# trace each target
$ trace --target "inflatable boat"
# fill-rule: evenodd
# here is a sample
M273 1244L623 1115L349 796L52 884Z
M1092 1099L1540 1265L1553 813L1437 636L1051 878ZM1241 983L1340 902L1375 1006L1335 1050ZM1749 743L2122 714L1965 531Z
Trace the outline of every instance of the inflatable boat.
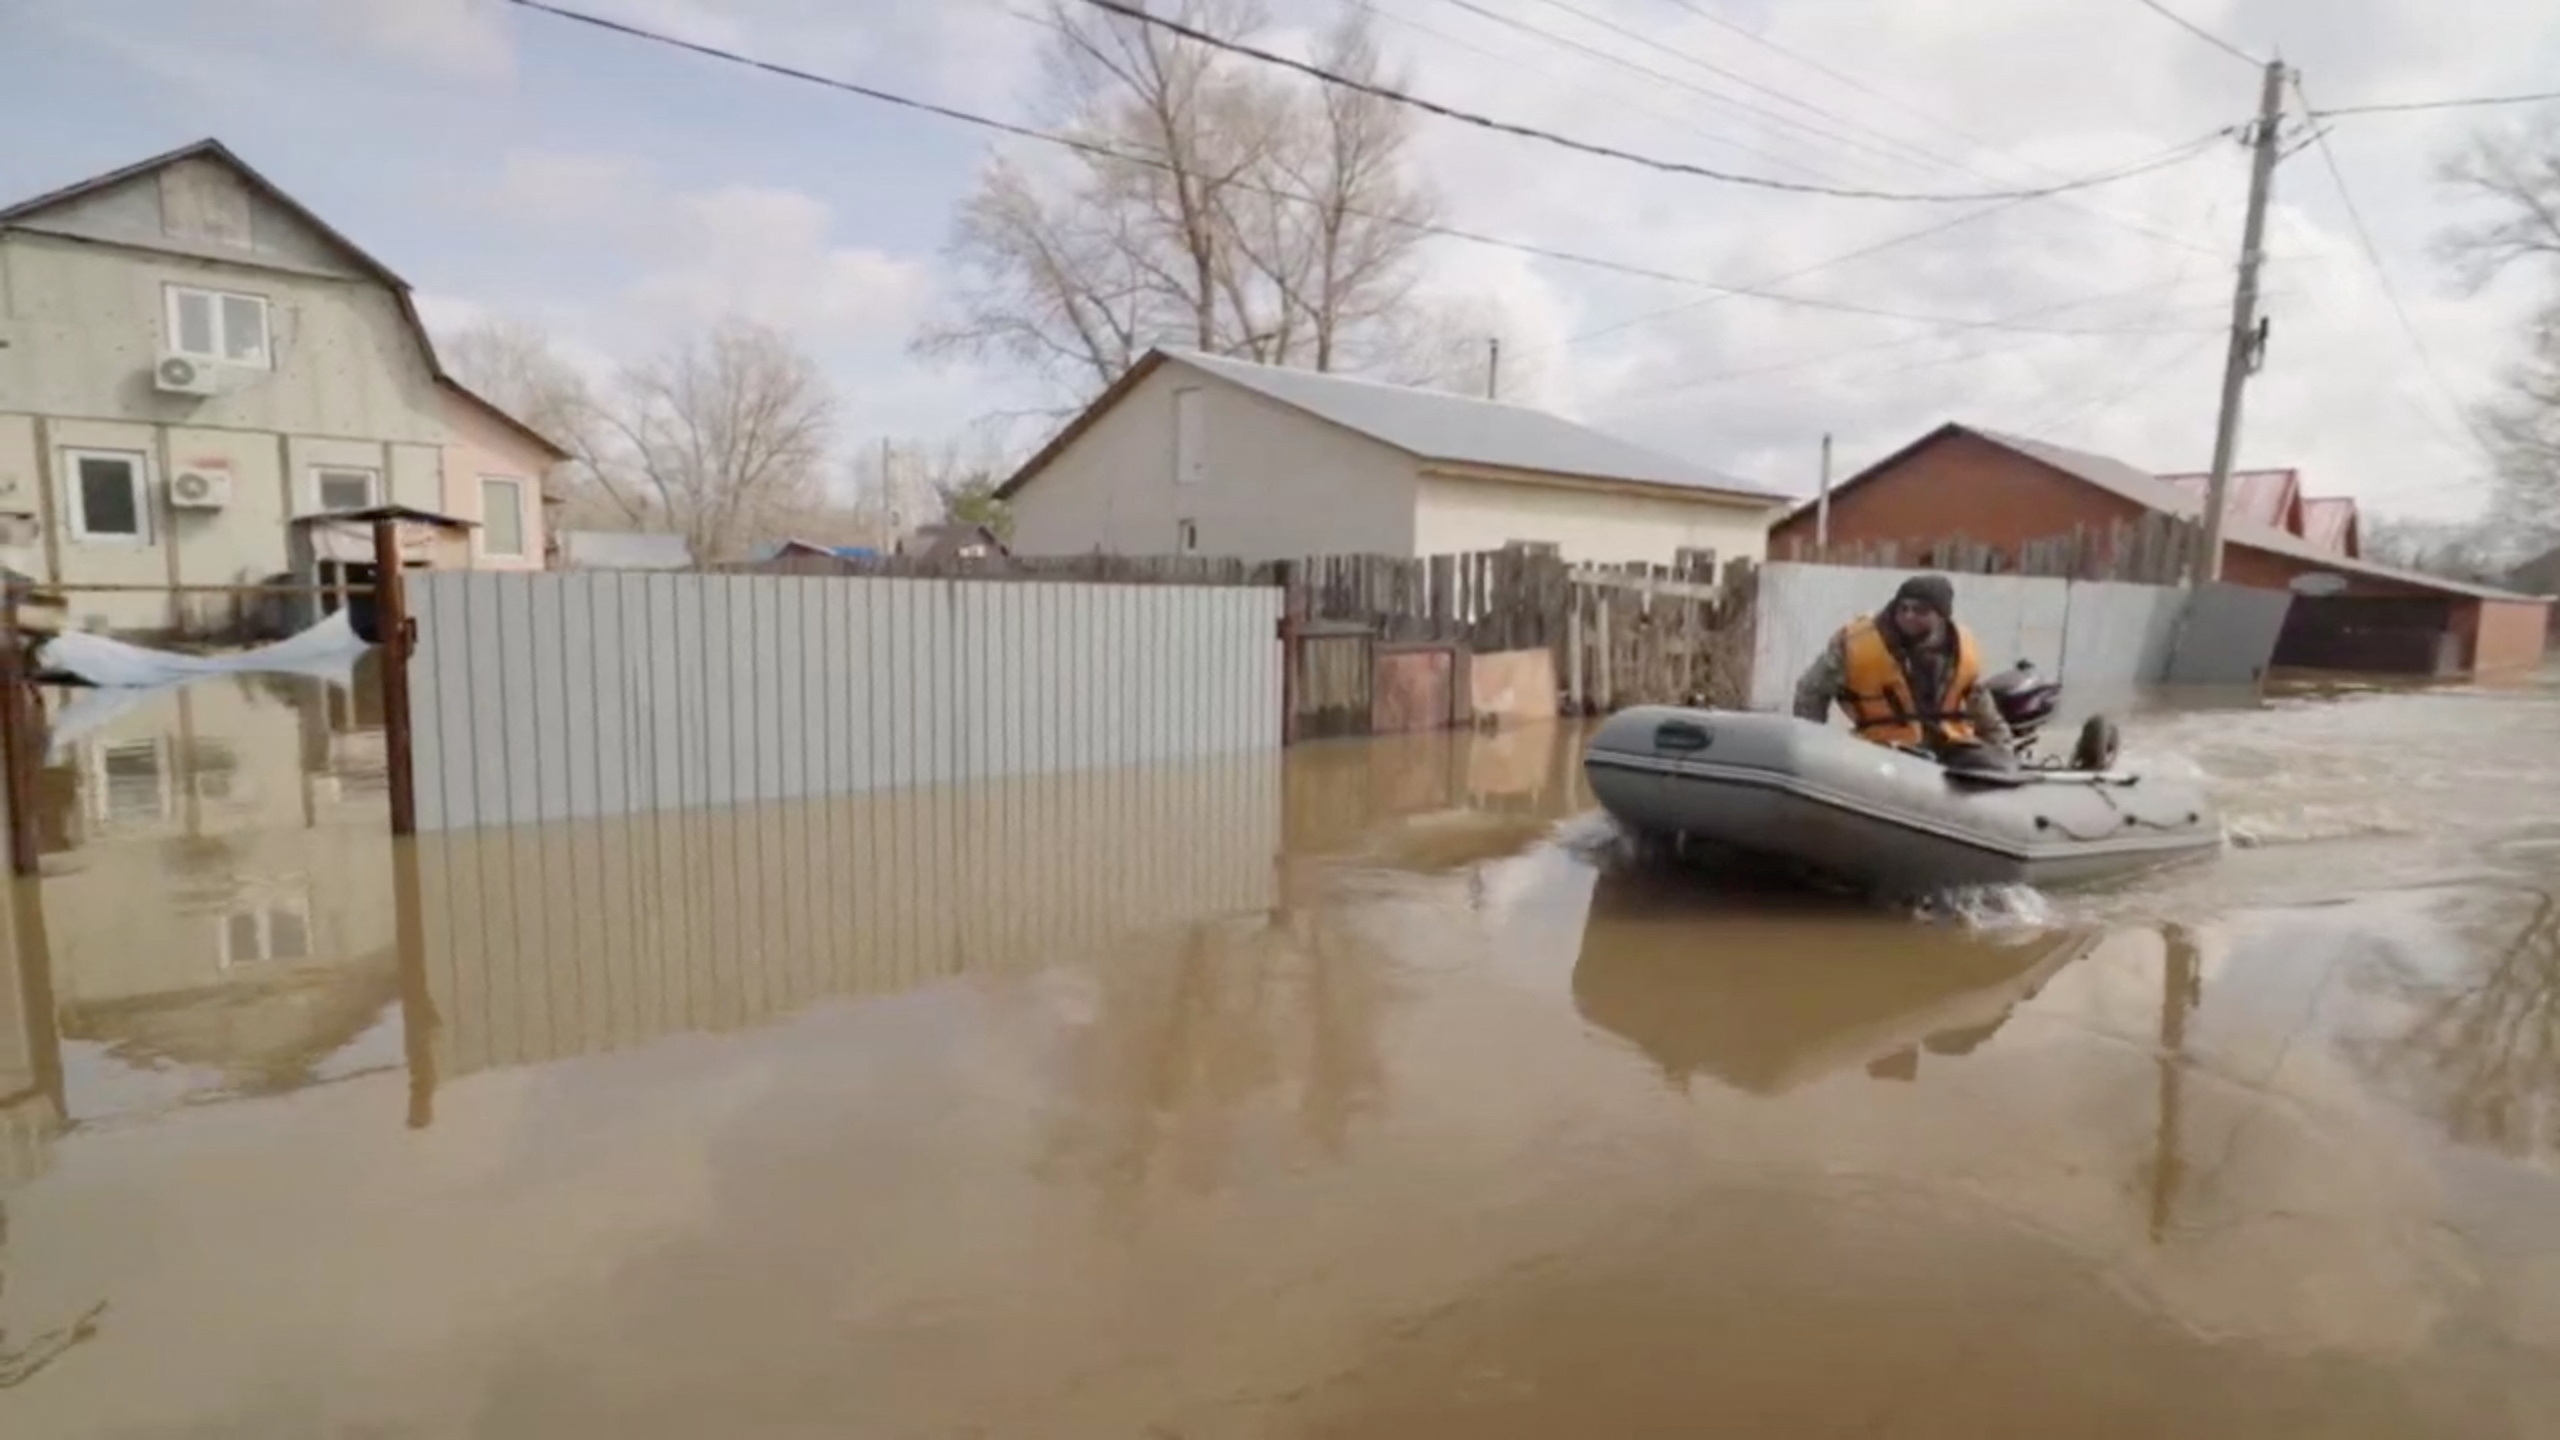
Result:
M1597 728L1585 755L1586 776L1602 807L1636 837L1684 845L1695 843L1781 862L1886 895L1924 896L1960 887L2020 883L2043 886L2101 879L2209 853L2222 845L2221 824L2200 784L2107 768L1950 769L1925 756L1863 741L1845 730L1778 714L1650 706L1620 711Z

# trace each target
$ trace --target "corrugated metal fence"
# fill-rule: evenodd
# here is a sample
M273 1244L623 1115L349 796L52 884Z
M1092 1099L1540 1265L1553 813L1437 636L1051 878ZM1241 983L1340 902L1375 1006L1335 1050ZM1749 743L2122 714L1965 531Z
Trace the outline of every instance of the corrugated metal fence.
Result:
M1279 745L1281 592L1276 587L664 573L513 574L449 572L412 579L408 607L418 630L411 668L418 828L429 831L786 800L1239 754Z

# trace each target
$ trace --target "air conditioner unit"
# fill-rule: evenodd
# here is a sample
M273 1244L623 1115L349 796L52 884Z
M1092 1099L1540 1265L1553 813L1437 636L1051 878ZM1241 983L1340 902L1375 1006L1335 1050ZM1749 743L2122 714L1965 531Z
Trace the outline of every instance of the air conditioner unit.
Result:
M153 375L154 388L162 393L203 397L219 393L215 368L210 362L198 358L171 353L164 353L156 360Z
M217 510L227 507L231 497L232 477L226 472L198 469L182 469L173 474L168 484L170 503L174 509Z

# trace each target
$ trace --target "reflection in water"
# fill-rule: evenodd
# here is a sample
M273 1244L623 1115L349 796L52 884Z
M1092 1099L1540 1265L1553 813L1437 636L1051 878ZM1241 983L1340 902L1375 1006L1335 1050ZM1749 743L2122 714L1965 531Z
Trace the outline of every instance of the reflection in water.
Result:
M360 789L312 792L313 758L348 757L325 708L203 691L171 756L228 754L226 776L155 809L137 746L100 803L96 755L67 764L75 833L10 933L52 932L0 1042L0 1115L31 1115L7 1189L5 1349L64 1332L112 1295L99 1339L10 1395L12 1433L866 1434L1543 1436L1573 1434L2538 1435L2560 1427L2560 1296L2549 1173L2499 1160L2551 1145L2552 918L2514 916L2518 947L2392 921L2381 901L2167 923L2109 895L2109 925L1983 933L1623 867L1593 844L1570 731L1327 744L1254 761L386 843ZM2435 1146L2370 1080L2386 1073L2473 1151ZM175 734L167 714L121 717L102 744ZM367 1376L362 1410L342 1413L314 1374ZM287 762L225 712L287 722ZM293 1104L179 1105L303 1085ZM2492 1168L2511 1209L2470 1188Z
M1922 1054L1949 1059L1969 1054L1993 1036L2013 1009L2079 953L2084 942L2070 936L1988 934L1957 925L1915 925L1897 916L1860 913L1799 898L1716 894L1677 868L1601 871L1571 988L1583 1017L1637 1044L1676 1086L1701 1073L1749 1094L1778 1095L1858 1065L1878 1080L1910 1081L1921 1073Z
M2463 961L2448 967L2437 954L2395 947L2386 952L2379 979L2381 989L2407 1008L2406 1019L2388 1040L2359 1048L2384 1073L2411 1083L2452 1137L2524 1159L2548 1161L2560 1156L2560 902L2549 889L2467 891L2451 903L2461 913L2460 929L2482 937Z

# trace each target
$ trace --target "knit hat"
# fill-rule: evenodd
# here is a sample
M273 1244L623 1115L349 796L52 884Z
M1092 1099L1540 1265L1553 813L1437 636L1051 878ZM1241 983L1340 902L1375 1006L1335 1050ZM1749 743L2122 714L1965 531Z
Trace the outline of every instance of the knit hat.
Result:
M1943 575L1924 574L1910 577L1894 592L1893 605L1915 600L1944 618L1952 620L1954 593L1951 581Z

